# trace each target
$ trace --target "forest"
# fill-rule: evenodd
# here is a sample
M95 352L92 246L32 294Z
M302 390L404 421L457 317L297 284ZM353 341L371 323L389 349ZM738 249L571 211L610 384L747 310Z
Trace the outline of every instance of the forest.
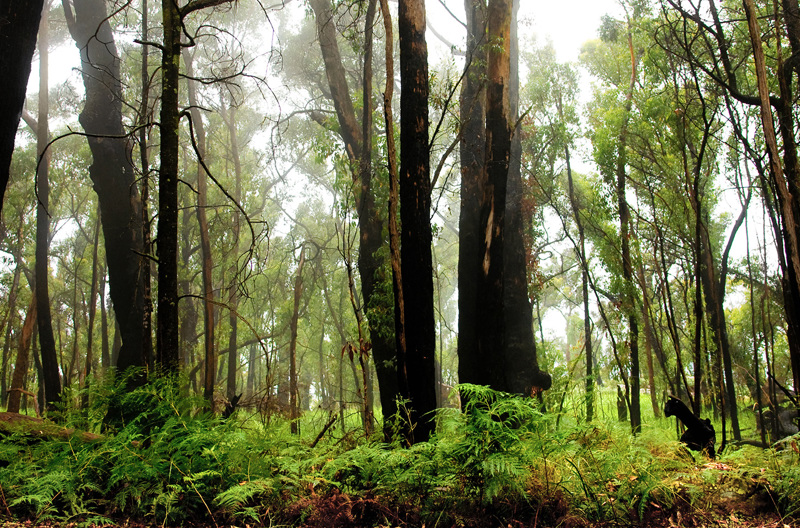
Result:
M293 526L316 527L729 526L783 528L800 520L800 156L800 103L800 7L797 0L619 0L591 35L572 35L581 45L578 61L562 60L552 42L530 30L537 7L523 0L323 0L0 0L0 392L0 519L4 526Z

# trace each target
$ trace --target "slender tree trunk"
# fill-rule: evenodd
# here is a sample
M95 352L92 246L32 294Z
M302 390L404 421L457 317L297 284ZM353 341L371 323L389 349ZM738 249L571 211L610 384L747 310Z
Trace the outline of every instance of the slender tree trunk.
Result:
M150 97L149 48L148 44L143 44L141 56L141 104L139 112L139 151L142 177L141 188L141 210L143 239L142 243L144 255L152 255L151 222L149 209L150 193L150 171L148 135L150 127L149 101ZM151 260L144 259L142 270L143 294L143 317L142 334L144 338L144 349L146 353L149 369L154 367L154 359L152 345L152 284ZM148 42L149 36L149 0L142 0L141 41Z
M179 75L182 23L177 3L173 0L162 0L163 38L161 71L162 75L160 126L160 163L159 182L158 251L157 357L157 363L166 373L177 373L180 361L179 349L178 272L177 258L178 248L178 177L179 155Z
M37 298L37 319L40 345L41 349L45 391L45 406L51 411L60 398L61 385L55 339L53 331L48 287L49 281L48 263L49 241L49 152L44 152L49 139L49 128L48 123L49 101L48 68L49 58L48 17L46 13L50 3L41 19L39 39L40 61L39 84L39 97L37 147L39 162L37 177L37 192L38 196L36 232L35 294Z
M183 55L186 71L189 78L187 90L193 131L196 143L197 167L197 199L196 214L199 226L201 257L201 272L203 288L204 338L205 364L204 385L204 397L210 409L214 412L214 389L216 382L216 371L218 360L215 339L215 331L216 327L213 282L213 263L206 210L207 202L206 143L205 128L199 108L196 91L196 81L194 81L193 56L184 48Z
M435 382L435 342L430 210L431 198L430 161L428 129L428 75L425 8L425 0L400 0L398 11L401 91L401 151L399 181L400 203L402 288L406 346L405 357L398 357L401 390L408 401L410 427L405 434L411 443L427 441L436 426L432 414L436 407Z
M372 348L384 417L391 418L396 412L396 398L399 393L398 384L396 346L393 328L380 328L377 317L370 319L370 312L385 313L391 309L393 301L379 294L380 282L386 280L385 271L386 258L380 250L385 244L383 233L386 220L382 212L375 204L370 171L363 174L359 171L361 156L371 156L371 148L362 149L363 141L363 126L359 128L339 49L331 0L310 0L310 4L314 12L322 55L332 102L335 108L339 125L337 132L343 141L354 175L369 176L369 180L357 179L356 206L358 213L360 244L358 256L358 269L361 280L361 291L369 325ZM371 114L362 117L371 122Z
M300 304L303 292L303 283L302 274L305 261L305 246L301 246L300 251L300 256L295 278L293 311L290 323L290 339L289 350L290 370L289 374L290 410L290 425L292 434L299 434L298 383L298 377L296 355Z
M620 239L623 277L625 285L624 302L624 312L628 320L628 338L630 375L629 380L630 386L628 403L632 433L639 434L641 427L640 391L640 378L638 342L639 337L638 322L636 315L636 309L635 282L633 276L633 267L630 248L630 213L626 195L627 144L628 126L632 105L632 100L636 77L636 60L629 28L628 33L628 40L631 63L631 77L630 84L626 92L625 115L619 134L617 147L618 151L616 171L617 183L616 193L620 225Z
M11 353L12 339L12 329L15 327L16 321L17 300L20 286L19 284L22 273L21 259L15 254L16 265L8 298L8 310L6 320L4 336L3 355L2 388L0 387L1 392L5 405L7 397L8 364ZM21 217L18 232L18 240L22 240L21 238L22 228L24 224Z
M237 286L238 280L238 270L235 259L230 269L232 285L228 301L230 313L229 318L230 331L228 345L228 365L226 394L229 401L236 395L236 373L239 366L238 341L238 312L239 295ZM228 128L231 154L233 160L235 183L234 198L237 202L241 202L242 188L241 182L242 172L236 124L236 116L237 108L231 104L227 112L222 114ZM236 209L234 213L232 237L234 241L232 253L234 257L238 256L241 218L240 210Z
M12 413L19 413L22 392L25 388L25 382L29 368L29 361L30 357L29 352L37 318L37 300L35 295L33 295L29 306L26 315L19 340L14 372L9 393L7 412Z
M82 375L83 381L92 374L93 364L95 360L93 347L94 327L99 288L99 270L100 264L98 261L99 237L100 227L100 211L98 206L93 243L92 268L91 289L88 309L89 309L87 328L87 345L85 361L85 365Z
M396 141L394 131L394 122L392 104L394 89L394 66L393 33L392 22L387 0L381 0L381 9L385 33L385 55L386 79L383 104L386 133L387 153L387 162L389 182L388 226L389 238L390 261L392 270L392 286L394 298L394 313L396 348L398 357L406 357L405 314L401 308L404 304L402 285L402 273L400 251L400 230L398 224L399 186L399 177L397 163ZM384 432L387 440L391 438L391 422L384 420ZM397 410L396 405L393 409L392 421Z
M586 258L585 243L585 233L581 213L581 208L578 202L574 187L573 177L570 160L570 150L568 145L565 149L565 153L569 198L578 231L578 257L581 267L581 282L584 314L583 318L584 328L584 345L586 368L585 392L586 422L592 422L594 415L594 386L593 363L592 324L589 302L588 283L588 262Z

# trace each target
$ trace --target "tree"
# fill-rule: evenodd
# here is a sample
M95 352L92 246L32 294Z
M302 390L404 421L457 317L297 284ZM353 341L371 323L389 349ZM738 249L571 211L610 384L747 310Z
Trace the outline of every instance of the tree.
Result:
M37 207L36 236L35 289L37 312L37 324L42 357L43 379L45 390L45 403L48 409L53 409L60 398L61 385L55 339L53 331L50 305L48 259L50 238L49 201L50 188L49 175L49 152L47 148L50 138L48 122L49 102L48 66L49 62L48 45L49 17L44 13L41 19L39 37L40 68L39 77L39 103L37 125L37 152L39 160L37 167L37 188L38 202ZM49 11L49 2L45 9Z
M798 10L796 0L781 2L784 10L778 11L776 2L771 8L770 16L775 18L774 34L777 44L773 58L767 65L755 4L748 1L739 4L719 4L714 0L701 8L683 0L663 0L665 26L675 38L676 45L669 50L696 67L722 91L729 109L737 105L759 109L761 117L761 132L766 143L768 162L765 181L762 185L764 202L774 203L773 228L779 242L778 255L782 273L786 330L795 389L800 388L800 338L800 262L800 161L797 150L795 107L793 93L798 67L792 60L784 60L781 39L786 34L793 54L800 51L800 34L796 17ZM777 87L777 94L772 93L770 84ZM781 146L776 142L779 135Z
M146 367L152 352L152 338L146 325L144 272L149 264L144 251L144 235L142 217L142 202L135 183L131 148L123 126L123 101L120 63L104 0L62 0L69 30L80 52L82 77L86 94L84 107L79 118L86 134L92 154L92 164L88 170L98 197L109 277L109 290L116 317L119 323L122 343L117 362L120 373L130 367Z
M363 89L365 101L361 128L358 123L353 105L353 98L348 84L343 60L339 48L331 0L311 0L310 4L314 12L320 49L323 58L330 99L334 107L339 127L337 132L342 139L352 175L355 189L355 208L358 213L359 237L358 269L361 281L361 291L366 310L373 355L384 417L391 419L397 410L396 398L399 393L395 336L392 328L387 328L380 322L380 312L391 313L393 300L381 294L381 282L385 281L386 258L382 249L385 245L383 230L387 221L382 209L376 206L375 198L376 190L372 180L373 172L371 168L372 144L364 139L367 131L372 130L371 93L371 40L365 43ZM372 26L373 20L368 15L364 28Z
M514 131L518 109L518 91L516 23L512 1L466 4L468 25L468 62L461 97L461 135L462 173L459 264L459 372L461 382L489 385L498 390L530 395L532 391L550 388L550 376L539 369L533 330L532 308L528 294L527 254L523 234L523 189L521 177L521 129ZM485 93L481 88L484 71L487 77Z
M24 105L27 86L44 4L44 0L32 0L28 3L15 0L1 0L0 5L0 57L0 75L4 80L0 89L0 213L3 205L5 192L9 179L10 164L21 113Z
M160 148L158 246L158 294L157 363L167 372L177 372L179 365L178 257L178 219L179 127L181 114L179 108L179 71L185 18L193 12L227 3L232 0L191 0L183 6L172 0L162 0L163 45L161 45L162 57L161 67L162 77L160 124L161 144Z
M427 441L436 426L431 413L436 409L435 380L435 342L430 210L431 198L430 159L428 132L428 81L427 46L425 38L426 21L424 0L401 0L399 4L398 20L401 90L400 107L401 111L399 193L400 197L402 297L403 305L398 308L403 312L405 349L405 356L398 357L398 370L401 396L406 399L409 425L406 436L411 443Z

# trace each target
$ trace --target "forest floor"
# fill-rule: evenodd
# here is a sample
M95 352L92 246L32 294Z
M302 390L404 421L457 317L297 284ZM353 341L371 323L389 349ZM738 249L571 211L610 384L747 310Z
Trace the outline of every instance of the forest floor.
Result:
M407 447L345 436L312 442L289 432L288 423L274 422L268 428L247 414L231 421L193 412L190 404L161 397L147 409L154 422L133 422L119 431L99 435L83 431L87 413L58 424L38 418L0 413L0 528L186 527L197 528L561 528L800 528L800 508L800 435L788 439L777 449L762 449L749 445L733 446L713 461L685 450L675 440L666 440L667 431L655 426L633 438L624 424L608 423L579 424L558 430L525 399L492 399L492 414L480 412L442 414L437 435L430 441ZM490 418L507 412L508 406L524 428Z

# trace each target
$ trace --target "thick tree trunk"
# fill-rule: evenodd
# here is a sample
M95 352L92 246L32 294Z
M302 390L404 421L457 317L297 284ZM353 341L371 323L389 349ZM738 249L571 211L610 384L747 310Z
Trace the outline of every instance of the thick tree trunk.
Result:
M404 307L406 355L398 358L398 370L402 372L400 384L406 383L407 391L402 395L408 400L410 429L405 432L412 443L428 440L435 427L433 412L436 407L435 380L435 342L430 210L431 198L430 161L428 129L428 75L425 6L424 0L400 0L398 11L401 93L400 103L401 115L400 195L402 287Z
M21 113L23 109L32 60L44 4L44 0L21 1L17 0L1 0L0 5L0 77L3 81L0 85L0 213L2 210L3 198L9 179L10 164Z
M528 255L525 245L523 230L528 223L523 216L523 187L521 175L522 146L521 141L522 130L518 122L519 112L519 56L517 30L517 12L520 0L513 0L512 14L509 23L509 77L508 81L509 127L511 134L509 150L503 252L504 273L503 297L505 328L505 347L503 353L506 370L504 374L505 382L504 391L520 394L530 395L550 387L552 381L548 373L540 371L533 328L533 313L528 291Z
M480 264L476 278L478 307L477 312L478 325L476 338L479 356L486 374L488 385L499 390L505 390L505 376L510 367L506 362L504 353L506 346L506 311L504 306L506 222L506 205L508 174L512 132L509 99L510 71L510 32L512 5L510 0L490 0L487 17L488 23L489 46L487 68L487 85L485 182L480 203L479 250Z
M144 367L151 352L151 338L145 324L143 271L148 264L143 257L143 238L141 201L136 187L130 149L122 122L122 94L120 64L103 0L73 0L74 16L68 0L62 0L71 34L80 52L82 74L86 95L85 107L78 118L87 134L93 160L89 170L98 198L102 222L108 269L110 295L121 333L122 345L117 362L118 370L123 371L129 367Z

